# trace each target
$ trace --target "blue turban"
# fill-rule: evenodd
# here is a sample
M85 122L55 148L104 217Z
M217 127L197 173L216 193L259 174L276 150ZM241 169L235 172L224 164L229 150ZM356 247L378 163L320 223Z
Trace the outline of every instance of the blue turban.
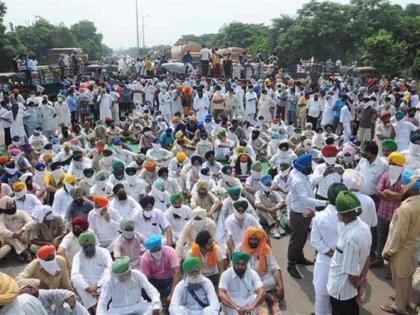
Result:
M115 145L121 145L122 143L121 139L117 138L113 140L112 144Z
M146 249L151 250L162 247L162 239L161 235L157 234L153 234L155 235L152 235L146 240L144 246L145 244Z
M312 165L312 154L310 153L305 153L301 155L294 161L293 166L295 166L293 167L299 171L302 171L308 167Z
M191 157L191 164L194 165L196 161L199 161L201 165L203 162L203 161L201 157L202 156L195 155Z
M212 118L212 116L213 115L210 114L206 115L205 120L205 122L211 122Z
M34 168L37 170L42 170L46 168L46 164L40 161L39 161L35 163Z
M60 139L57 137L53 137L55 138L52 138L51 142L53 145L56 144L60 144Z
M207 176L209 176L210 172L210 170L207 166L206 168L201 168L200 173L201 174Z
M402 173L401 177L402 183L403 185L407 185L410 181L411 176L416 174L416 171L412 170L404 170ZM418 179L414 185L412 187L413 189L417 189L420 190L420 179Z
M270 187L272 182L272 176L270 175L265 175L267 176L263 176L260 180L261 184L264 184L262 185L266 186Z

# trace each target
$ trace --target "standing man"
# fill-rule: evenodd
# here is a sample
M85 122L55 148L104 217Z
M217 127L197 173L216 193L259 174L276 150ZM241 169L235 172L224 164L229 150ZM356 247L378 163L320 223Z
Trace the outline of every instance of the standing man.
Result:
M395 292L394 304L380 306L383 311L394 314L406 314L407 305L410 305L411 299L411 286L413 277L417 264L418 252L420 245L420 214L418 205L420 201L419 191L420 187L420 182L417 176L412 175L416 172L412 170L405 170L401 177L404 191L403 196L403 201L400 207L396 209L393 216L390 224L388 238L381 256L386 260L390 262L393 284Z
M209 64L211 54L210 49L203 45L203 46L200 52L201 70L201 76L205 76L205 78L208 74Z
M337 196L335 203L338 217L344 224L338 239L334 254L332 257L328 278L327 289L330 296L332 315L359 315L359 304L362 297L368 269L369 259L369 253L372 240L369 227L357 218L362 212L361 205L357 197L351 192L345 191L341 191Z
M288 248L288 269L289 274L296 278L302 278L302 276L296 267L296 264L313 265L313 262L308 260L304 257L303 250L307 237L310 223L316 207L326 207L329 201L315 199L313 189L308 177L312 172L312 154L306 153L297 158L293 164L295 170L294 174L290 178L290 184L289 188L290 196L289 204L290 208L290 217L291 235Z

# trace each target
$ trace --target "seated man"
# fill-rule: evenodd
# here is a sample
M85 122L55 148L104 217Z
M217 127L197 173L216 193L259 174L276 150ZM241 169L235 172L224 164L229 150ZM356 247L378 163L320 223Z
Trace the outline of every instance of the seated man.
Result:
M142 255L140 263L140 269L142 272L160 293L161 298L165 299L169 302L176 284L177 284L180 279L180 271L179 262L175 251L172 247L162 244L162 239L160 235L152 235L145 241L146 252Z
M74 256L71 273L71 279L75 289L80 298L83 305L90 311L94 311L96 307L99 294L99 289L109 275L109 271L112 263L112 259L109 251L98 246L96 246L96 238L95 233L91 231L83 232L79 237L79 243L82 249Z
M34 216L35 209L40 206L42 206L42 204L40 200L34 195L28 193L27 190L26 184L24 182L18 181L20 182L15 182L12 187L13 187L14 191L14 198L16 203L16 207L20 210L24 211L32 217Z
M111 271L111 275L103 284L98 303L97 314L119 315L124 314L133 314L160 315L161 306L159 293L148 280L144 274L138 270L131 270L129 257L123 256L116 259L112 264ZM143 289L152 302L149 302L143 299L142 294Z
M220 304L213 285L210 280L202 275L200 269L200 260L196 257L189 257L184 260L182 265L185 276L185 278L179 282L175 288L169 308L170 315L219 315Z
M197 191L192 194L191 201L191 207L193 208L200 207L204 209L208 212L209 217L212 217L216 212L220 210L221 206L222 206L220 201L213 192L210 192L209 189L208 182L203 180L199 180L196 185L197 185Z
M191 246L188 255L199 258L202 272L203 275L211 280L211 281L216 289L218 286L220 275L225 269L226 262L226 258L224 253L217 244L213 241L211 234L207 230L203 230L198 233L196 237L195 241Z
M227 244L229 252L232 253L235 247L241 242L241 238L244 233L248 227L260 227L260 223L255 217L250 214L246 212L249 204L246 200L238 200L233 203L234 210L232 214L230 214L226 220L226 230L228 238L227 240Z
M132 218L139 212L140 208L138 201L134 200L134 198L128 195L123 184L118 182L112 189L114 196L109 203L110 207L114 209L118 212L119 216L123 218L128 217Z
M77 181L76 177L70 174L66 174L63 181L64 185L55 192L52 207L55 216L60 216L64 219L68 205L70 205L73 200L73 198L70 193Z
M251 256L249 266L259 274L263 283L263 286L266 291L266 295L265 297L272 309L272 314L279 314L279 303L284 297L284 287L282 275L280 268L276 261L271 248L268 242L269 240L265 231L259 227L248 227L242 237L242 241L236 248L236 250L246 252Z
M33 225L30 237L31 239L31 243L30 250L35 254L41 246L51 244L57 247L60 243L64 236L67 230L66 226L62 218L53 215L52 208L49 206L39 206L34 212L34 217L37 222Z
M170 196L170 200L171 206L165 211L165 215L171 226L173 235L172 236L175 243L178 239L181 231L187 222L191 219L192 215L192 211L190 207L184 204L183 205L184 199L182 193L175 193Z
M144 235L140 233L135 231L135 221L129 218L123 218L119 225L119 230L121 233L114 242L113 247L114 252L113 253L115 259L122 256L128 256L130 259L130 267L133 269L140 269L140 257L144 249L143 245L146 239Z
M38 288L47 289L66 289L71 290L73 289L69 278L69 274L66 266L66 262L64 258L56 255L55 247L52 245L43 245L37 252L37 258L27 265L24 269L16 278L19 285L30 283Z
M76 187L71 190L71 195L73 198L73 200L69 206L66 212L65 218L66 222L72 222L72 219L77 216L86 217L87 217L89 213L94 207L94 203L89 200L85 197L86 192L80 187Z
M87 230L89 226L87 218L81 217L74 217L72 221L72 225L71 231L66 234L58 247L57 254L65 258L67 265L68 270L71 271L72 267L72 262L74 257L81 249L78 239L79 235Z
M265 293L262 282L257 272L250 268L248 268L248 263L250 259L250 255L247 253L238 251L232 254L232 266L222 273L219 285L219 297L221 301L223 310L227 315L248 314L256 315L258 306L264 301Z
M26 249L28 244L28 237L34 221L25 211L17 210L15 202L10 196L5 196L0 199L0 209L2 209L2 215L0 215L0 236L2 236L5 244L1 247L2 256L1 258L6 256L11 250L13 247L14 251L29 263L32 259L30 252Z
M186 223L180 234L178 241L177 241L175 250L176 250L178 258L181 260L185 257L192 244L195 240L198 233L203 230L208 230L214 239L216 232L216 225L213 219L207 217L207 211L197 206L192 212L192 219Z

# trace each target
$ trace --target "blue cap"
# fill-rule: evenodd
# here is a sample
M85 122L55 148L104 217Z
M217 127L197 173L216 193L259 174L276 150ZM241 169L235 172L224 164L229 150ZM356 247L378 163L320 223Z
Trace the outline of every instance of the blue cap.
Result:
M270 175L267 175L263 176L260 180L261 184L263 184L265 186L271 186L272 180L272 176Z
M414 170L405 170L402 172L401 179L403 185L407 185L410 181L411 176L416 175L416 171ZM414 185L411 187L414 189L420 189L420 179L418 179Z
M162 247L162 239L161 235L157 234L153 234L155 235L152 235L146 240L144 246L147 248L145 249L153 250L153 249Z
M294 161L293 166L295 166L293 167L299 171L303 171L306 167L308 167L312 165L312 154L310 153L305 153L301 155Z

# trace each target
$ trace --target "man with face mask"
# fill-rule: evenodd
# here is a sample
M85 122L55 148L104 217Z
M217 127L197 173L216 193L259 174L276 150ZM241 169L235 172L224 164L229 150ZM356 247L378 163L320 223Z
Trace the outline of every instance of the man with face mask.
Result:
M108 314L112 315L127 314L159 315L161 307L160 297L159 293L147 279L145 275L140 270L132 270L130 267L130 262L128 257L124 256L115 260L112 264L110 278L105 281L101 289L101 293L99 298L97 310L98 314ZM145 301L141 295L143 290L151 300L151 302Z
M28 262L32 260L31 255L27 249L28 241L28 235L30 232L34 223L33 219L24 211L16 209L15 201L9 196L5 196L0 199L0 210L1 214L0 219L0 234L3 238L4 244L0 249L0 258L5 257L11 250L13 248L15 252Z
M30 250L35 254L41 246L51 244L57 247L65 235L67 230L67 228L62 218L54 216L51 207L42 205L35 208L33 216L36 222L33 226L31 231L30 240L31 243Z
M334 108L336 99L333 91L328 91L326 97L320 125L323 129L326 125L333 124L334 118Z
M87 231L89 226L87 218L83 217L74 217L71 223L71 231L65 235L58 248L57 254L65 258L67 263L67 267L70 272L72 268L72 262L74 257L81 249L78 239L81 233Z
M122 256L128 256L130 260L130 267L134 269L140 269L140 259L141 255L144 250L144 244L146 240L145 236L141 233L135 231L135 223L133 219L129 218L125 218L121 220L119 226L119 230L120 234L115 240L113 244L113 248L114 250L113 255L115 259Z
M147 151L146 156L147 159L157 161L158 165L163 166L167 166L169 161L174 155L172 152L162 148L160 143L158 139L157 138L152 141L152 148Z
M198 233L203 230L208 230L214 239L216 232L216 224L213 219L207 217L207 211L204 209L199 207L195 207L192 212L191 220L186 223L183 228L180 234L175 249L178 257L181 261L185 257L187 253L195 239Z
M19 285L30 283L39 288L46 289L64 289L71 290L73 289L69 278L69 274L66 266L66 262L64 258L56 255L55 246L53 245L44 245L38 249L36 254L37 258L27 265L24 269L16 278Z
M324 162L316 165L313 173L310 177L311 183L313 187L317 187L316 192L316 199L327 200L328 198L328 190L331 184L340 182L342 181L341 177L344 172L344 168L337 163L338 148L334 145L325 145L321 150L321 154ZM322 208L318 208L317 210L322 210Z
M201 266L200 259L196 257L187 257L183 262L182 266L185 276L177 285L175 288L170 305L169 310L170 315L215 315L219 314L220 304L211 281L202 275L200 270Z
M46 137L50 139L54 133L56 128L58 127L56 119L57 114L55 109L52 105L48 100L48 98L44 98L41 102L39 109L40 118L40 122L43 132L44 133Z
M277 169L280 164L285 161L293 160L296 158L296 154L290 148L288 140L281 140L283 141L279 142L278 148L278 152L269 160L269 163L272 169Z
M83 178L83 169L88 168L92 167L92 163L91 159L86 158L84 153L80 147L73 147L73 154L72 161L71 161L67 172L75 176L80 179Z
M48 204L52 204L53 202L56 191L64 185L64 180L65 174L62 169L61 166L61 162L53 162L50 166L51 171L46 174L43 179L44 181L45 188L48 193L47 197L48 203Z
M260 275L266 294L265 298L271 307L273 314L279 313L279 307L278 303L284 298L284 287L282 273L278 264L272 252L272 250L268 242L268 237L264 230L260 227L248 227L243 235L240 244L238 244L235 250L245 252L251 256L249 264L252 269L256 271Z
M144 168L140 171L139 177L147 183L147 192L150 192L153 184L158 178L158 175L156 170L157 164L158 163L154 160L148 160L143 163Z
M77 186L72 189L70 193L73 199L73 200L68 207L65 216L65 221L69 223L74 217L78 216L87 217L89 213L94 207L94 203L85 197L86 193L81 187Z
M123 144L121 140L122 139L117 138L112 141L113 149L115 152L115 158L118 159L122 160L125 164L126 165L130 163L134 160L134 152L131 151L127 149L123 148Z
M228 268L222 275L220 281L218 293L222 304L222 308L226 315L249 314L256 315L260 304L263 303L265 296L265 291L263 287L263 284L258 273L247 266L251 256L248 253L240 251L235 251L232 255L232 267Z
M140 200L140 197L146 194L146 191L147 185L144 181L139 178L138 173L139 175L138 168L136 162L132 161L125 169L125 172L124 181L122 182L125 187L125 191L126 191L128 196L130 196L135 200Z
M344 224L339 235L336 247L332 257L329 272L327 286L327 290L330 297L331 309L333 315L351 315L359 313L359 302L363 295L369 261L369 249L372 241L369 229L367 225L357 218L362 211L359 200L352 192L346 191L341 191L337 196L335 203L338 217Z
M419 169L420 167L420 134L418 133L414 133L410 138L410 143L408 149L403 151L399 150L405 157L406 161L404 165L405 170L406 169Z
M128 217L132 218L140 210L140 206L138 202L132 197L128 196L122 183L118 183L112 189L114 196L109 204L111 208L115 209L118 213L121 218Z
M100 288L105 282L109 275L112 263L112 259L109 251L96 245L96 238L95 233L91 231L88 231L81 234L78 239L79 243L82 248L74 257L73 260L71 274L71 279L75 289L80 298L83 305L90 311L94 311L97 304L97 299L100 293ZM123 290L124 294L128 294L129 293Z
M94 210L89 212L88 217L89 226L92 231L94 231L97 236L98 240L98 245L103 248L107 248L111 252L113 252L113 242L118 235L119 224L121 220L121 218L115 209L109 208L109 203L107 198L102 196L94 196L93 199L95 206Z
M5 173L1 176L0 181L9 185L10 186L12 186L15 182L19 181L20 176L22 176L22 174L17 170L16 169L16 165L14 161L13 160L8 162L4 165Z
M108 176L106 172L102 171L98 171L98 172L95 176L95 181L93 185L91 186L89 191L91 195L104 196L110 197L112 194L112 189L113 189L112 185L108 184Z
M180 265L175 251L172 247L162 244L162 239L161 235L156 234L148 237L145 243L146 252L141 256L140 265L140 269L148 279L153 286L158 290L162 299L168 302L170 302L173 291L180 278Z
M198 122L204 122L204 121L206 117L209 113L210 106L210 102L208 96L204 92L202 88L198 88L200 89L197 89L197 94L194 98L193 103L193 107L197 117Z
M209 191L209 183L205 180L201 179L195 184L196 191L192 193L191 202L191 207L193 208L200 207L204 209L208 212L209 217L212 217L216 212L220 210L221 206L222 206L220 201L215 194L211 191Z
M391 122L391 116L390 114L386 112L387 113L382 113L380 117L381 122L376 125L375 131L375 135L378 140L379 148L380 152L382 152L382 141L388 139L394 139L395 137L395 130Z
M280 238L279 226L280 210L281 210L287 207L280 195L276 192L271 189L272 181L271 175L266 175L261 178L260 183L260 188L255 194L255 208L257 209L257 213L260 219L267 223L270 228L270 235L275 238Z
M57 116L55 117L58 126L63 126L61 125L69 126L71 121L71 114L68 106L66 102L64 102L64 96L62 95L58 95L57 98L57 102L54 103L54 108L56 112Z
M391 270L395 293L394 296L394 303L381 306L381 309L386 312L396 314L407 314L407 307L411 302L411 286L413 275L416 270L419 246L419 237L420 223L418 209L420 183L419 177L414 170L405 170L402 174L401 179L403 187L403 196L401 205L395 211L390 224L388 238L383 251L382 256L384 260L389 261Z
M313 284L315 293L315 315L329 314L331 309L327 287L328 276L331 260L336 247L339 234L343 224L338 220L337 213L335 206L335 200L340 191L347 191L347 187L340 183L333 183L328 190L328 198L330 203L323 211L317 212L314 218L310 236L310 240L311 244L315 249L318 252L315 264Z
M165 211L165 215L171 226L173 235L174 242L177 241L182 230L186 223L191 219L192 215L192 209L188 206L183 204L184 199L182 193L175 193L170 196L170 202L171 206Z
M123 161L118 159L114 159L112 163L112 172L109 178L107 183L111 186L113 187L117 184L119 183L123 183L125 179L125 165Z
M26 184L24 182L18 181L13 184L14 196L16 206L19 210L23 210L24 211L32 217L34 217L35 212L37 207L41 207L42 205L41 201L34 195L28 193L27 190Z
M136 229L141 232L147 237L153 234L160 234L163 229L166 239L166 245L172 246L173 242L172 235L172 230L170 225L163 212L154 207L155 203L155 198L152 196L145 196L140 199L141 210L137 212L134 218L136 225Z
M404 151L410 148L410 135L418 131L418 127L413 124L410 122L404 119L405 113L406 112L400 111L399 111L395 113L395 117L397 121L394 127L396 135L395 136L395 141L397 145L399 151Z
M291 235L288 248L288 271L294 278L303 278L296 267L296 264L312 265L314 263L308 260L304 257L303 250L306 241L311 220L315 213L315 207L326 207L329 201L316 199L309 178L312 173L312 155L308 153L304 153L297 158L293 163L294 171L294 176L290 177L289 188L288 205L290 209L289 215L290 219Z
M19 104L15 101L12 101L12 103L11 110L2 116L3 120L8 120L10 123L10 133L11 137L18 136L20 137L22 143L24 142L23 141L26 137L26 132L24 128L24 119L26 115L27 114L23 111L24 110L19 108Z

